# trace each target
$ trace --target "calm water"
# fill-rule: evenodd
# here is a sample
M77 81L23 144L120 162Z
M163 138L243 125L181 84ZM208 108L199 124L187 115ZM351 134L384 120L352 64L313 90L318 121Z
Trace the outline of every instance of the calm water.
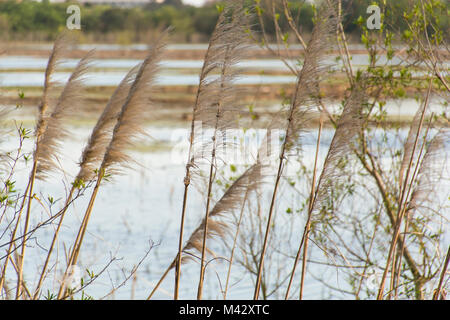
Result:
M0 86L8 87L23 86L42 86L44 81L44 72L48 59L44 58L25 56L0 56ZM237 80L238 84L252 85L257 84L286 84L295 82L295 77L288 75L264 75L264 71L272 71L286 72L290 70L281 60L271 59L258 59L256 60L245 60L238 63L237 67L250 71L261 72L257 75L244 74ZM157 79L157 83L164 86L177 85L197 85L199 80L199 73L203 62L199 60L163 60L161 64L162 70ZM113 86L118 85L129 69L137 65L141 61L136 59L98 59L93 61L93 67L102 70L88 73L85 83L89 86ZM351 57L356 68L369 64L367 55L358 54ZM74 59L66 59L60 64L60 68L73 69L80 60ZM70 77L70 72L55 72L54 79L58 81L66 81ZM336 69L342 68L341 62L336 62L332 56L326 61ZM293 60L286 61L290 66L295 67L297 62ZM382 55L378 63L382 64L386 63L386 59ZM396 64L402 61L395 57L391 63ZM189 73L179 71L187 69ZM418 72L414 74L421 75Z
M133 170L125 169L123 174L102 185L95 205L79 263L82 270L88 268L97 272L102 269L113 255L120 259L87 290L89 294L99 299L109 292L112 283L118 285L123 279L123 270L129 270L144 256L151 240L156 244L138 271L136 284L130 281L109 298L131 298L142 299L147 296L167 266L175 256L177 248L179 220L183 190L184 163L186 156L186 149L174 147L187 144L188 124L179 127L171 126L149 125L146 130L150 137L140 141L140 148L129 151L136 163ZM64 142L60 162L64 169L64 175L60 172L52 175L48 181L37 183L35 191L45 200L49 194L58 200L53 211L60 206L65 194L64 184L68 186L72 178L77 172L77 161L91 129L88 125L70 127L71 138ZM37 233L30 241L29 257L26 264L29 283L37 280L33 277L45 258L45 248L50 242L51 230L45 229ZM88 196L77 200L65 221L60 243L71 244L87 204ZM228 299L250 299L253 291L253 282L238 264L233 267L232 285ZM219 261L211 264L207 274L206 298L221 299L220 284L224 284L227 264ZM204 199L195 188L191 188L187 211L186 238L195 228L203 217ZM292 253L303 225L302 218L285 215L281 209L275 218L282 232L287 232L286 223L291 226L293 234L284 248ZM181 298L195 299L198 274L198 264L191 262L183 266ZM311 131L304 136L302 157L306 164L312 165L317 131ZM310 277L305 286L306 298L324 298L323 286ZM170 298L173 289L173 273L170 274L154 298L161 299ZM300 200L281 189L279 206L298 206ZM324 158L333 134L333 130L325 130L321 141L320 164ZM30 169L22 164L17 170L17 187L23 190ZM47 216L35 201L31 226ZM10 136L0 146L4 150L13 149L16 141ZM263 192L263 210L267 209L270 198L270 187ZM288 167L286 175L294 174L299 169L294 160ZM330 274L329 283L343 286L336 274ZM46 282L46 290L58 286L56 282ZM286 270L291 268L291 260L280 265ZM449 184L444 186L442 195L450 194ZM393 139L387 142L400 147L400 140ZM310 265L315 273L320 273L320 266ZM254 134L261 138L265 132L257 129ZM32 145L28 141L24 149L32 151ZM450 156L450 145L446 145L446 154ZM58 252L61 258L64 254L62 245ZM157 143L159 148L146 148ZM404 137L407 130L401 130L400 134ZM238 164L238 171L243 170L244 166ZM354 210L364 210L365 204ZM385 160L389 163L389 155L385 155ZM257 139L252 142L257 146Z
M136 282L130 281L111 297L127 299L131 298L142 299L146 297L176 254L186 154L183 148L187 140L189 124L178 125L147 125L146 131L150 136L141 141L138 147L130 151L137 163L132 169L124 169L123 174L102 185L94 209L79 262L80 269L88 268L97 272L102 269L112 256L120 258L86 292L99 299L109 292L113 282L116 286L123 281L123 271L128 271L143 257L152 241L155 245L139 269ZM92 124L70 127L71 136L64 144L60 161L64 171L53 174L48 181L36 183L36 193L46 200L49 195L58 200L53 211L57 211L65 197L66 187L77 172L77 162L91 129ZM2 56L0 60L0 86L42 86L47 59L34 57ZM196 85L198 81L198 72L202 65L201 60L162 60L162 72L157 76L157 83L163 85ZM141 61L132 59L102 59L94 61L94 67L102 70L88 73L86 84L92 86L113 86L119 83L128 70ZM37 281L37 273L45 258L45 248L49 245L52 233L50 229L42 229L30 241L26 263L28 282ZM88 190L87 195L77 200L66 219L60 241L68 246L73 242L90 194ZM236 264L233 268L231 287L228 295L229 299L251 299L253 292L253 282L243 268ZM204 212L203 189L191 188L185 234L187 238L200 222ZM224 283L227 264L219 260L210 264L207 276L205 298L221 298L220 288ZM303 226L303 218L285 215L281 208L276 220L283 235L289 225L293 234L284 248L292 254ZM183 266L181 297L187 299L195 299L198 275L198 264L191 262ZM241 84L289 84L295 81L294 77L286 75L246 74L237 81ZM277 60L263 59L259 60L245 60L238 66L255 71L287 71L286 65ZM419 103L412 99L388 102L388 114L395 117L412 116L417 109ZM302 157L306 164L312 167L317 132L311 130L305 137ZM324 298L324 286L308 276L305 291L305 298ZM173 290L173 273L170 274L154 298L163 299L170 298ZM30 169L22 164L17 169L16 184L19 189L24 189ZM300 199L291 194L281 192L279 207L288 206L299 206ZM333 134L332 130L325 130L321 145L320 162L324 159ZM32 226L49 214L34 202ZM9 135L2 137L1 150L14 150L16 140ZM45 289L55 290L61 270L58 266L51 271L56 272L55 281L46 282ZM450 112L438 100L430 107L435 113ZM171 45L170 49L204 49L204 45ZM262 209L265 213L270 200L270 188L264 191ZM74 68L78 60L68 58L59 67L67 69ZM355 65L367 64L367 55L353 55ZM329 285L343 285L337 274L333 273L329 276ZM283 258L278 267L284 270L290 270L292 262ZM54 80L67 80L70 72L56 72ZM96 45L100 50L121 50L124 46L106 45L100 47ZM299 169L293 160L286 173L293 174ZM16 119L29 120L29 116L18 113L11 115ZM442 190L442 196L447 198L450 191L448 184ZM62 244L57 252L61 260L65 256ZM356 205L355 210L366 210L366 203ZM324 270L314 264L313 272L319 274ZM132 49L145 50L146 45L134 45ZM26 141L25 149L31 151L33 147L30 141ZM388 143L400 146L399 141L392 138ZM446 145L446 155L450 155L450 146ZM241 171L245 168L240 163L237 170ZM389 155L385 154L384 161L389 162ZM263 136L263 131L256 131L259 137ZM405 137L406 131L401 129L401 135ZM93 49L89 44L83 49ZM182 74L179 69L189 69ZM337 109L337 103L330 108ZM216 196L221 196L218 190Z

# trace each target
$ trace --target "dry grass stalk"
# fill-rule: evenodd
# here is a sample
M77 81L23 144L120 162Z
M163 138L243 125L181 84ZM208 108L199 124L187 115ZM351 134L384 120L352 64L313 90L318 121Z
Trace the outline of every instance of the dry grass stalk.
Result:
M314 105L319 94L319 82L326 72L327 68L323 63L324 58L328 49L330 48L331 40L336 25L335 21L336 17L335 10L332 6L324 5L319 10L318 16L312 34L311 38L306 49L304 63L302 69L297 77L297 81L288 115L285 139L282 146L277 176L275 181L265 234L260 259L254 294L254 299L258 300L264 261L273 213L279 182L283 173L285 157L289 150L299 145L299 138L312 105Z
M398 295L398 288L402 266L402 260L405 248L406 238L409 226L409 222L411 217L411 210L406 210L405 224L403 233L405 237L403 241L399 244L400 248L397 252L397 257L394 256L392 264L392 269L391 286L390 290L388 294L388 299L390 299L393 291L394 293L394 298L397 299ZM411 182L415 181L420 167L421 167L421 161L424 150L429 132L432 122L433 115L432 115L426 130L420 150L418 155L413 174L411 178ZM408 185L407 199L408 199L412 189L412 183Z
M149 53L141 65L130 88L127 96L122 106L115 125L113 131L112 137L105 151L104 156L97 175L97 180L82 222L78 231L63 279L67 278L70 267L76 264L82 243L93 207L100 185L106 171L110 173L117 174L121 172L120 166L128 166L131 159L126 152L137 136L144 133L142 127L145 116L151 109L152 99L154 92L154 81L165 45L164 45L166 34L165 32L152 47ZM58 292L58 299L65 297L66 290L64 280Z
M233 224L226 220L232 212L240 208L246 196L256 189L261 184L262 178L261 170L263 165L258 161L250 167L237 179L233 183L226 191L211 210L209 214L209 226L207 230L206 238L210 239L217 237L223 239ZM203 245L205 236L204 231L205 217L191 235L184 246L182 252L186 254L182 256L181 263L186 263L194 258L201 259L199 256L204 249ZM157 284L150 294L147 299L151 299L170 270L176 266L178 259L178 254L161 277ZM214 254L210 249L206 248L207 252L214 256Z
M434 193L436 190L436 183L440 177L440 170L436 168L436 164L438 161L442 161L442 154L445 144L448 144L450 140L450 133L448 128L443 127L438 132L429 143L425 153L420 164L420 168L417 174L416 184L412 191L410 200L408 203L407 211L415 212L424 207L426 202L432 202Z
M196 156L193 149L196 141L201 139L196 133L196 126L197 118L203 118L202 115L207 109L205 107L212 95L212 88L215 84L208 79L215 71L220 63L221 52L223 51L221 40L221 36L224 30L225 11L220 14L213 33L210 39L200 74L200 80L193 109L193 114L191 124L191 129L189 143L188 159L186 166L186 171L184 179L184 191L181 218L180 221L180 229L177 261L175 273L174 300L178 300L181 262L181 255L183 247L184 226L186 211L186 207L189 187L191 183L191 169L196 166Z
M44 84L42 98L41 103L39 106L39 111L37 124L36 129L36 136L39 137L42 135L45 130L46 124L46 119L49 114L49 108L51 104L51 92L55 85L51 78L56 68L60 62L63 54L66 50L68 44L68 40L65 34L63 34L56 39L48 61L45 73L44 80Z
M67 210L73 195L78 186L86 181L93 179L95 176L95 171L100 165L102 158L111 139L112 131L117 120L120 109L125 101L130 88L138 70L138 67L131 69L113 93L97 122L93 130L86 146L81 156L79 172L72 184L72 187L67 197L63 208L60 213L60 218L54 233L51 245L48 250L47 256L41 271L39 280L34 293L34 299L38 298L41 286L45 277L46 271L53 249L55 245Z
M245 210L245 205L247 201L248 197L248 191L246 191L243 199L242 203L238 220L236 225L236 229L235 234L233 238L233 243L231 251L229 260L229 264L227 272L225 286L223 290L223 299L226 300L229 287L231 272L232 267L234 259L235 250L237 246L237 240L239 235L240 229L241 224L244 216Z
M37 178L44 179L48 173L54 170L57 166L55 159L61 146L61 141L69 135L65 127L65 121L75 114L78 108L85 103L84 87L83 83L87 72L89 70L92 59L93 52L91 51L80 61L74 71L71 75L58 100L54 109L48 117L44 116L45 122L45 128L43 133L38 142L35 153L35 158L38 163L36 171Z
M424 113L426 105L425 103L422 103L413 118L411 125L408 132L407 138L404 145L404 151L402 160L399 171L399 194L401 194L404 188L408 185L410 181L405 177L405 172L408 168L411 161L413 163L417 162L417 155L413 153L415 142L415 138L418 131L419 126L421 123L421 118Z
M447 272L448 267L450 260L450 246L449 246L445 260L443 266L439 280L438 286L433 295L433 300L437 300L440 299L444 300L445 298L445 296L442 290L442 286L444 281L444 278Z
M317 167L319 151L321 136L323 125L323 120L321 116L319 127L318 135L317 139L315 157L313 172L313 177L311 185L311 189L309 203L309 212L311 209L312 205L314 201L316 178ZM295 272L300 257L301 249L302 245L309 231L311 215L308 213L308 218L306 223L305 230L303 234L301 242L299 246L291 274L288 286L286 292L285 297L286 301L289 297L290 289L292 285ZM306 245L305 247L303 256L302 273L302 279L300 293L300 299L302 299L303 285L303 278L305 265L306 249Z
M204 154L210 147L210 160L209 177L205 213L202 248L201 254L199 283L198 288L197 299L201 300L203 290L205 262L205 257L207 250L206 244L209 225L209 221L212 187L215 175L215 169L217 165L218 151L220 147L226 145L226 140L219 141L219 134L222 133L222 137L226 137L225 131L231 127L236 125L237 119L236 104L238 91L233 83L240 71L232 68L244 55L249 47L246 31L249 17L244 10L241 3L237 1L230 1L225 8L219 20L218 28L213 36L217 38L217 42L218 46L215 59L208 69L216 69L219 73L218 79L211 80L205 79L209 82L206 90L201 93L205 97L199 105L197 112L196 119L202 122L203 126L213 128L213 135L210 142L204 143L200 151ZM214 224L210 228L215 228Z
M417 127L409 161L406 171L403 187L402 186L399 203L397 215L394 227L393 235L391 241L385 268L381 279L377 297L378 301L379 300L383 299L384 291L385 284L387 276L393 257L394 253L400 233L400 229L404 215L406 211L406 206L407 194L406 190L410 172L413 165L414 155L417 147L420 134L427 109L429 103L429 99L432 87L432 82L430 79L429 85L423 106L423 107L418 110L420 113L420 118L419 123ZM412 180L409 185L414 182Z
M131 69L113 93L96 124L90 136L87 144L82 154L80 161L80 170L75 180L84 182L95 178L95 170L99 168L111 139L113 129L119 116L121 109L125 102L131 87L136 77L139 67L137 65L135 68Z
M415 215L424 217L420 214L421 209L427 210L427 204L431 204L436 197L436 191L439 185L439 180L442 178L440 170L435 166L440 160L442 163L442 155L445 144L450 142L450 138L449 131L445 127L441 128L428 144L427 139L433 118L432 114L426 131L424 135L423 141L417 160L410 184L409 183L406 199L410 199L405 204L405 224L403 234L407 236L410 219ZM398 292L398 286L402 264L402 259L405 248L406 236L405 240L399 244L400 248L396 272L392 278L395 278L395 289L393 285L390 291L395 290L395 298L397 298ZM427 145L426 152L422 155L426 145Z
M323 168L309 206L308 216L304 231L297 255L298 256L303 244L302 269L300 291L300 299L302 299L307 260L307 253L309 238L309 234L311 230L311 224L315 222L314 217L319 214L322 209L326 207L326 203L331 196L331 192L335 184L341 180L337 169L340 163L347 155L351 153L352 148L356 143L356 139L363 123L362 110L367 101L366 86L366 79L362 78L355 86L352 91L351 95L347 101L341 116L337 122L337 126L326 157L324 163ZM298 262L298 257L295 262L291 278L295 275L295 266ZM288 298L288 291L285 297ZM315 219L320 221L320 217Z
M46 69L45 74L42 100L38 112L38 119L36 127L36 148L46 128L46 118L48 115L48 111L50 103L50 93L54 87L54 83L51 79L57 65L58 65L62 55L67 45L67 39L64 35L57 38L54 45L49 58ZM5 276L8 265L9 258L12 251L13 245L15 245L15 241L16 235L27 198L29 191L32 187L31 186L34 181L36 173L36 159L35 159L28 183L24 193L24 196L17 216L17 220L11 236L10 244L7 250L7 254L0 279L0 292L1 292L4 284Z
M68 134L64 126L65 121L72 115L77 106L83 105L83 85L84 77L89 68L92 55L92 50L80 61L74 71L71 75L60 96L54 109L49 116L44 118L45 129L43 129L42 135L38 136L34 156L34 161L33 165L27 210L23 234L27 234L31 210L31 205L33 193L33 188L35 177L42 180L50 170L51 172L57 166L53 159L57 157L58 151L61 146L61 142ZM23 269L26 245L26 236L22 244L22 249L18 264L18 280L16 298L21 296Z

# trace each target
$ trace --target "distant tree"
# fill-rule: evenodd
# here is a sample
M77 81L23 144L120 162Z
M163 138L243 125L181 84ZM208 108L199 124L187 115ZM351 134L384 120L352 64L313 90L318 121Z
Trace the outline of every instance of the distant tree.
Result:
M194 29L204 35L210 35L213 31L218 17L218 13L217 9L213 6L204 6L206 7L199 8L195 10L192 17L193 21L193 25Z
M99 26L101 31L105 33L111 31L123 30L125 26L125 19L127 14L127 10L123 10L119 8L109 8L102 13L99 18Z
M184 5L181 0L166 0L162 3L165 5L170 5L176 7L183 7Z

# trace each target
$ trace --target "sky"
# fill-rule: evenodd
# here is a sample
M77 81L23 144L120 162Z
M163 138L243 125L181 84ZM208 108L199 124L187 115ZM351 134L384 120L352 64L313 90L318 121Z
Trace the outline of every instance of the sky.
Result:
M204 4L205 0L182 0L183 3L196 6L200 6Z

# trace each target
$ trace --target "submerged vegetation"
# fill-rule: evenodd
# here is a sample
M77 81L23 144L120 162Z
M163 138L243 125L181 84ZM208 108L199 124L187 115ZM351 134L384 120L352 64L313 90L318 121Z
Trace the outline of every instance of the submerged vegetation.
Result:
M321 284L329 296L362 299L445 299L449 283L447 271L450 249L448 238L450 176L447 159L450 143L448 113L436 114L429 108L432 103L447 107L450 96L449 79L446 71L450 52L441 28L443 3L433 0L416 0L403 13L402 32L383 24L379 30L367 30L364 19L358 19L359 32L370 59L369 65L356 70L348 50L345 1L321 1L312 12L313 22L307 36L298 21L303 17L297 6L286 0L254 1L251 8L244 7L241 1L229 0L216 7L217 18L211 32L192 109L185 174L179 181L184 193L180 201L178 245L157 283L148 286L146 297L152 299L173 270L174 275L173 298L178 299L185 265L198 263L198 286L194 290L198 300L206 296L208 266L223 262L227 271L217 277L224 283L219 294L225 299L233 288L231 282L237 267L251 279L252 289L247 294L255 299L284 298L303 298L310 293L305 284L308 278ZM90 286L116 258L98 271L87 270L88 277L74 285L74 276L98 195L103 184L137 164L129 152L138 138L144 135L144 120L152 117L157 89L155 78L171 32L165 31L152 43L143 62L131 69L114 91L98 119L82 152L77 173L68 174L59 162L61 147L70 134L67 129L70 118L86 103L84 77L92 66L91 52L81 59L67 82L61 86L54 82L52 77L68 47L68 35L59 35L55 42L45 72L45 80L34 133L16 120L17 149L0 151L0 298L5 299L87 299ZM234 82L243 73L236 64L246 57L253 40L283 61L297 80L291 89L292 95L283 97L282 108L263 124L267 130L251 162L241 166L227 161L227 152L237 144L228 134L229 130L249 130L240 122L243 115L254 112L243 104L244 96L255 95ZM386 120L387 97L395 96L404 88L413 89L421 103L405 137L402 128ZM61 203L59 210L53 198L43 199L36 190L50 175L74 176ZM62 240L64 218L71 213L73 204L85 196L88 200L74 239ZM322 85L337 73L348 83L337 113L331 110L332 101L323 94ZM184 233L186 220L190 219L189 200L195 186L205 201L201 221L187 238ZM29 274L30 254L34 249L45 255L37 277ZM51 233L51 243L31 247L29 243L41 229ZM337 49L343 68L337 69L325 62L328 52ZM317 124L313 155L305 155L306 139ZM16 182L18 165L24 165L31 173L23 186ZM289 45L293 42L303 47L301 57L290 57ZM30 155L23 150L24 140L33 140L34 150ZM337 285L326 277L329 272L338 274L342 283ZM385 18L395 10L383 2L381 11ZM136 275L142 259L124 279L123 284ZM8 121L8 109L0 109L0 121ZM403 50L393 49L393 41L402 42ZM0 128L0 147L2 142L7 125ZM421 75L413 75L411 70L419 66ZM330 139L328 149L323 151L324 139ZM401 63L393 63L394 56L401 56ZM199 127L207 129L207 135L199 134ZM43 218L33 225L32 216ZM277 41L275 46L268 44L272 38ZM251 116L250 126L258 120ZM287 42L286 33L294 36ZM37 211L48 212L46 218ZM143 259L152 253L150 248Z

